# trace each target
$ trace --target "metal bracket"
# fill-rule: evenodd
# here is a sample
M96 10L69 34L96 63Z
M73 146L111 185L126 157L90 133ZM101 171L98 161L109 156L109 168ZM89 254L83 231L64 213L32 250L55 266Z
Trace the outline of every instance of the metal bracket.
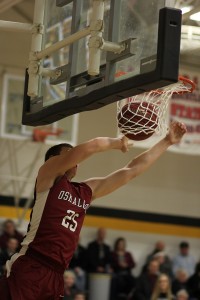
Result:
M123 52L126 48L126 43L117 43L106 41L103 38L103 42L101 48L100 46L101 50L105 50L106 51L115 53L119 54Z
M56 6L61 7L65 6L66 5L71 3L72 2L74 1L72 0L56 0Z
M30 61L28 69L28 73L31 74L35 74L35 75L39 74L39 70L40 64L38 61Z
M42 24L33 24L32 29L32 34L44 34L44 25Z
M57 68L54 70L58 76L53 78L51 76L50 80L50 84L52 85L56 85L59 84L68 80L70 76L70 65L68 64Z
M29 54L29 60L30 62L34 61L35 63L35 61L39 62L37 58L37 55L38 51L31 51Z
M103 38L99 36L95 35L97 36L91 36L88 43L88 47L91 48L100 48L103 44Z
M100 74L96 76L90 76L86 71L80 74L73 76L70 81L70 93L81 87L85 86L85 89L89 87L87 86L92 86L97 84L103 81L104 81L105 75L105 73L106 65L102 65L101 67L100 65Z
M132 47L133 49L132 41L137 39L133 39L131 38L121 42L120 44L125 44L125 50L120 53L116 53L108 52L107 55L107 61L110 62L117 62L129 57L133 56L134 55L133 51Z
M62 71L60 70L54 69L44 68L41 66L40 65L39 71L39 75L42 75L44 77L48 77L54 79L56 79L61 76Z

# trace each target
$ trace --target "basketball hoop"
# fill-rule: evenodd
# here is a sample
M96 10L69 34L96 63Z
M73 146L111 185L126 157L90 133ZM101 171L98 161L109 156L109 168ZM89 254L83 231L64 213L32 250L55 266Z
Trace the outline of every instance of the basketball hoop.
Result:
M187 78L180 76L178 82L174 84L164 87L160 89L152 90L117 102L117 116L118 126L121 132L122 133L130 138L133 137L132 139L139 140L145 139L149 137L154 133L160 134L167 130L168 125L166 121L166 117L167 109L169 102L170 98L175 94L181 95L187 93L192 93L195 88L195 83Z
M176 94L192 93L196 86L194 82L191 80L185 77L181 76L179 76L179 81L177 83L164 87L165 88L154 90L161 94L166 93L166 91L171 91L171 95Z
M57 129L53 128L36 128L38 127L34 128L33 133L33 141L38 142L45 142L46 138L49 136L59 136L63 131L62 129L58 128Z

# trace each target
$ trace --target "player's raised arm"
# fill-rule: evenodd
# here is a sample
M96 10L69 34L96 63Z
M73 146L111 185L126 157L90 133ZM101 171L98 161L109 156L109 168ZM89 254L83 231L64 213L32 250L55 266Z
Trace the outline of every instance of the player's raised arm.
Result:
M42 166L39 171L37 179L37 186L42 185L42 189L38 190L43 190L52 186L56 178L65 174L69 170L76 167L80 163L91 156L96 153L114 149L120 150L124 152L128 151L128 140L126 137L116 138L102 137L98 137L81 144L75 147L69 147L63 146L59 152L54 155L50 156L50 157Z
M150 167L167 149L171 145L179 143L186 131L186 128L184 124L177 122L173 122L170 126L169 131L165 138L164 138L151 148L138 156L129 162L124 168L120 169L106 177L102 178L95 178L85 181L91 188L93 191L93 199L101 197L106 195L112 192L118 188L124 185L132 179L142 173Z
M107 151L113 149L121 150L122 152L126 152L128 149L128 140L124 137L120 138L98 137L81 144L73 148L63 149L61 155L57 155L49 159L41 168L46 169L54 174L55 172L59 175L61 175L71 168L85 160L89 157L96 153L101 152Z

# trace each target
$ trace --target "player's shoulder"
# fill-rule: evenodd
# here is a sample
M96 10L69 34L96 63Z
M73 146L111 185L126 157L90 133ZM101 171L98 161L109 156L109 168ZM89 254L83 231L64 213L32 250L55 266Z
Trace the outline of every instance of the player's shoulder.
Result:
M91 185L86 184L88 183L86 182L81 181L83 182L77 182L74 181L70 183L73 184L75 188L80 189L84 189L90 191L92 194L92 190L90 186Z

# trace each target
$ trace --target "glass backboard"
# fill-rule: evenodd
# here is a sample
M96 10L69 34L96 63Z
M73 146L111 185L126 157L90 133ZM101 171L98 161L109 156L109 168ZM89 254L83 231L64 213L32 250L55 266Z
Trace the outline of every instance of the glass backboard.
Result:
M45 0L44 31L42 45L42 50L47 49L59 42L67 39L79 32L83 33L85 29L89 30L86 36L52 53L45 56L42 60L38 60L42 68L55 71L51 77L38 76L38 90L36 95L27 95L30 73L27 71L24 98L23 124L36 126L48 124L71 115L84 111L93 110L136 94L173 83L178 80L181 26L181 11L173 8L166 8L167 0L153 0L148 2L144 0L107 0L103 1L87 0L76 0L72 1L62 0ZM95 74L87 73L91 68L91 61L100 65ZM103 23L103 29L94 29L94 23L102 19ZM97 3L103 7L103 14L97 12L96 7ZM93 41L95 35L101 38ZM99 41L101 49L96 48ZM100 56L96 55L99 50ZM124 50L119 51L119 47Z

